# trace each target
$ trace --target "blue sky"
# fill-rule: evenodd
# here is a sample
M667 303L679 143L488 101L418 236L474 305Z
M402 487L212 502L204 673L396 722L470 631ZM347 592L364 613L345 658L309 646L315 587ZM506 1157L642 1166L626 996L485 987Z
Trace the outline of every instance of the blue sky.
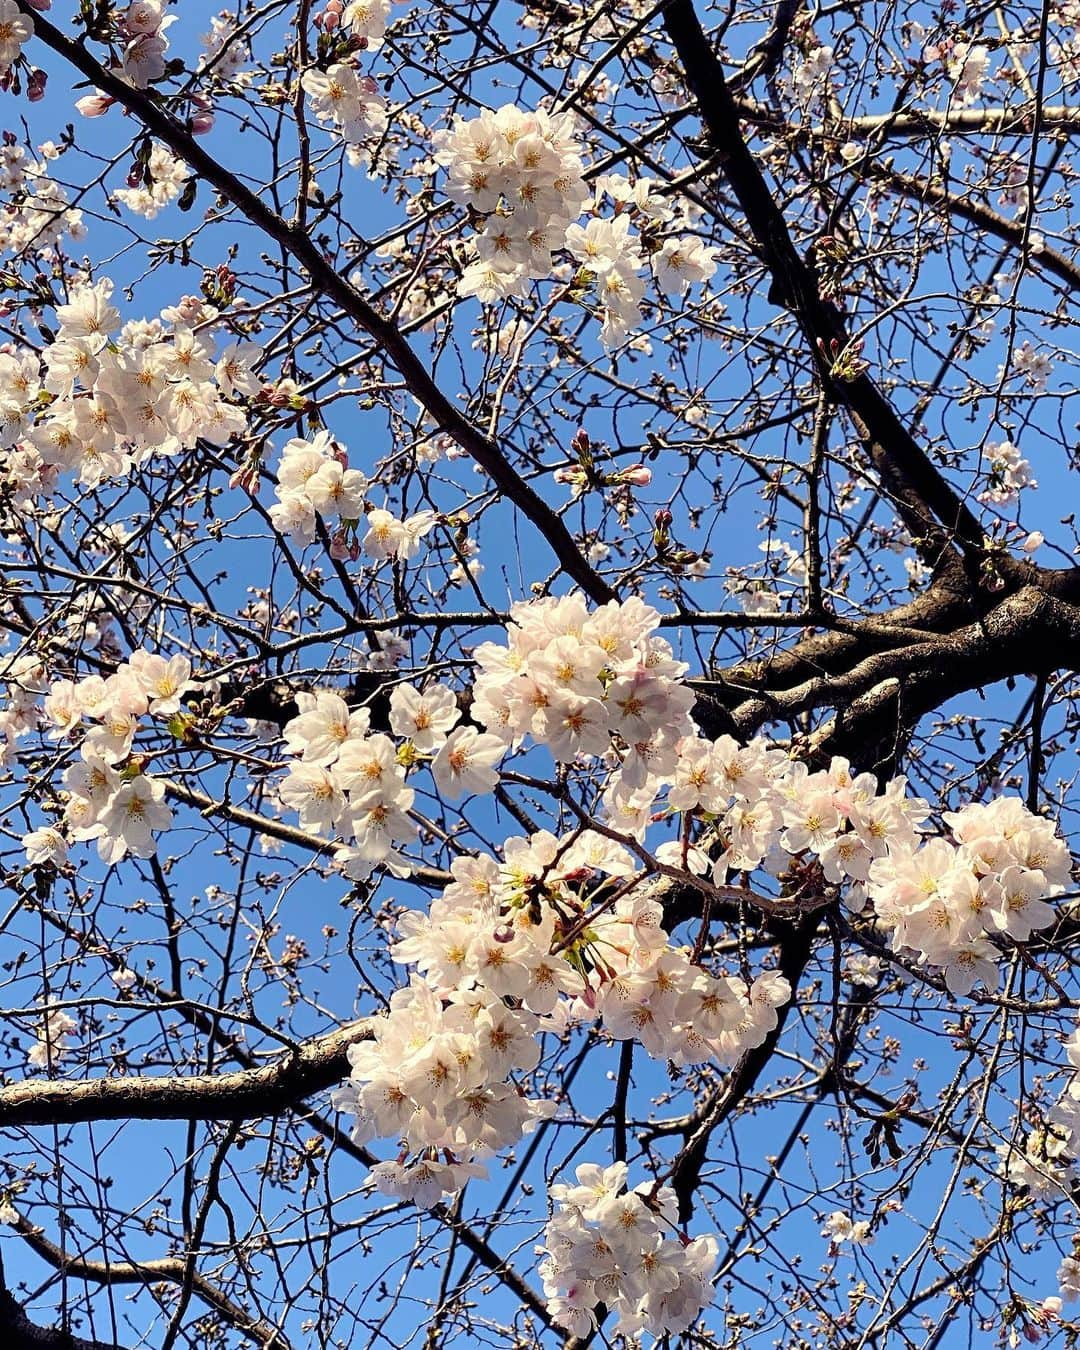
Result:
M275 970L260 970L257 957L251 956L250 1009L269 1024L282 1017L294 1036L322 1030L335 1018L372 1009L372 995L357 984L356 960L380 990L388 989L393 975L376 957L382 937L366 916L342 905L348 888L338 879L321 877L306 859L285 849L278 857L256 858L243 881L205 824L189 812L169 837L168 852L178 858L168 875L179 913L212 917L185 924L179 943L188 995L212 1003L223 995L217 984L223 947L231 939L239 952L248 952L247 934L267 919L278 924L275 955L287 933L303 938L313 953L326 950L326 975L308 974L299 1004L285 1008L290 992ZM805 1125L806 1142L795 1145L766 1201L765 1217L779 1196L793 1209L775 1235L759 1236L759 1257L740 1263L730 1286L719 1293L716 1308L751 1312L771 1285L782 1281L777 1254L803 1253L808 1279L825 1258L826 1246L819 1233L821 1219L833 1208L865 1213L874 1194L895 1189L900 1211L891 1215L872 1247L836 1260L837 1277L843 1285L865 1277L873 1289L888 1281L897 1256L910 1249L912 1230L930 1221L950 1174L951 1153L938 1148L925 1157L915 1126L903 1127L900 1144L913 1150L899 1164L872 1169L858 1151L869 1124L848 1119L855 1158L843 1158L834 1127L842 1109L832 1099L815 1105ZM54 1143L65 1181L58 1190L54 1179L42 1184L35 1217L55 1235L56 1195L71 1209L94 1205L101 1194L89 1179L91 1161L111 1178L110 1201L136 1215L147 1216L167 1198L170 1206L154 1230L136 1238L129 1229L122 1239L132 1256L162 1254L161 1230L174 1223L183 1205L182 1169L195 1141L184 1125L155 1124L118 1131L109 1126L79 1127ZM974 486L976 453L985 440L1019 438L1040 482L1039 491L1023 495L1022 530L1041 529L1049 541L1039 560L1051 560L1055 537L1066 541L1055 561L1064 566L1072 541L1057 524L1070 505L1068 469L1059 443L1072 415L1063 402L1070 390L1064 377L1055 376L1046 395L993 411L985 399L973 405L941 396L926 418L929 434L957 453L952 482ZM248 231L237 232L235 224L206 223L192 247L192 265L158 264L147 274L146 245L130 232L136 227L147 237L178 237L214 208L213 194L201 184L193 213L184 217L173 207L147 228L126 212L118 221L104 211L100 190L86 198L89 256L109 260L97 266L97 275L112 275L119 292L138 282L133 298L120 301L125 318L151 315L183 294L197 292L202 270L225 260L230 244L239 244L237 269L243 277L259 246ZM688 589L692 602L702 609L735 608L722 586L724 570L760 558L759 546L769 533L759 530L750 483L709 519L713 482L721 480L723 492L749 471L728 453L714 463L700 455L688 488L678 489L687 465L682 458L658 457L652 487L637 494L638 525L645 530L656 508L672 506L675 536L691 547L707 547L715 554L711 575ZM597 400L583 420L569 399L560 372L540 372L536 404L543 403L560 433L545 462L554 465L580 422L597 441L645 444L650 433L666 440L690 440L700 434L643 399L653 376L663 372L666 355L658 331L652 356L605 355L590 321L586 323L582 349L595 365ZM984 281L981 264L971 273L963 271L961 253L943 249L923 262L917 283L918 302L872 324L865 354L884 379L897 378L894 399L905 414L914 408L907 382L932 379L948 343L947 324L964 311L959 296L975 281ZM376 1295L363 1296L383 1279L392 1290L417 1241L444 1243L441 1229L410 1214L389 1217L368 1253L356 1249L364 1234L343 1233L332 1252L356 1289L346 1302L367 1319L364 1332L343 1322L339 1333L353 1344L405 1343L413 1328L412 1311L406 1303L381 1324L381 1305ZM735 1128L717 1139L716 1166L693 1230L733 1234L744 1217L744 1194L755 1194L768 1174L765 1159L780 1150L803 1103L797 1092L751 1121L736 1121ZM160 905L134 863L105 878L91 861L80 865L79 884L93 891L93 909L100 922L124 926L124 938L132 943L134 966L143 974L169 970L169 959ZM550 575L551 555L529 527L521 526L504 503L485 512L482 540L484 594L496 606L529 594L530 585ZM918 1078L927 1103L954 1072L954 1063L937 1052L937 1030L956 1016L955 1009L936 1009L910 992L892 997L880 1034L902 1036L905 1050L893 1075L874 1083L888 1097L899 1096L912 1059L924 1053L929 1062ZM237 541L218 545L199 536L203 570L222 574L213 591L217 606L235 611L247 603L249 586L270 584L273 552L264 527L248 513L239 521ZM533 1188L531 1196L521 1190L513 1197L514 1215L495 1240L501 1251L515 1249L515 1265L526 1274L534 1267L533 1246L543 1212L543 1179L569 1152L579 1136L569 1128L548 1134L521 1180ZM313 133L317 153L328 157L319 179L324 192L341 187L345 216L366 239L402 220L403 209L356 169L336 170L333 139L317 129ZM368 471L395 447L385 403L367 409L362 379L325 409L326 421L349 449L356 465ZM89 157L96 157L99 171L116 158L106 181L122 186L130 156L123 148L134 127L115 110L99 121L75 120L77 153L60 159L60 177L83 175ZM745 390L750 367L743 354L718 342L698 340L682 363L686 380L715 400L717 411ZM443 462L428 478L408 474L391 494L391 504L405 512L420 509L429 502L449 512L484 486L467 461ZM455 341L436 354L422 333L415 339L448 389L480 394L481 358L472 348L470 327L479 319L479 306L464 304L454 322ZM150 1299L144 1295L131 1304L122 1290L95 1300L95 1333L114 1335L126 1344L159 1344L160 1324L150 1330ZM47 98L33 109L7 100L8 122L13 128L27 115L32 143L57 136L64 123L73 118L71 80L42 56L51 76ZM269 177L264 145L224 110L208 145L255 186ZM128 1049L137 1060L140 1035L149 1039L159 1030L161 1014L146 1012L136 1020L106 1003L99 1005L100 1026L83 1048L95 1065L109 1062L121 1021L129 1022ZM678 1084L672 1086L670 1100L654 1109L650 1099L668 1089L666 1069L637 1054L630 1108L635 1125L654 1114L677 1116L689 1100ZM51 997L114 997L105 960L70 947L59 980L50 986ZM475 101L535 103L551 73L535 72L538 78L493 67L488 75L474 80L469 91ZM609 1101L618 1050L599 1049L575 1085L576 1122L602 1111ZM304 1344L303 1324L318 1299L318 1268L326 1254L316 1239L307 1248L282 1246L280 1258L289 1270L305 1270L309 1287L286 1318L296 1344ZM347 1220L368 1212L377 1202L359 1194L363 1173L352 1159L339 1155L327 1164L326 1192L347 1197L337 1203L336 1217ZM319 1188L305 1199L284 1183L265 1202L264 1215L276 1214L282 1228L320 1230ZM959 1196L940 1237L953 1258L970 1247L985 1213L976 1195ZM1010 719L1024 694L998 689L957 704L965 714L976 709L985 722L991 749L1000 724ZM1037 1299L1053 1292L1058 1255L1038 1248L1031 1256L1016 1255L1016 1279ZM792 345L790 329L781 328L762 290L747 300L742 314L733 306L730 323ZM1022 1066L1007 1057L998 1067L989 1110L1006 1128ZM32 1288L45 1281L44 1269L10 1233L2 1246L8 1280L24 1278ZM1051 304L1049 292L1030 271L1021 287L1017 342ZM492 1182L468 1190L464 1213L484 1217L491 1213L513 1171L492 1168ZM782 458L806 452L796 439L766 430L757 435L751 427L743 440L748 451ZM42 990L39 969L13 970L4 997L8 1007L29 1007ZM521 831L500 807L471 807L469 843L490 828L500 837ZM1003 325L967 369L975 378L992 381L1010 342ZM202 27L188 19L208 16L217 7L189 5L170 35L181 55L191 52L190 36ZM806 1031L785 1043L779 1073L798 1074L798 1056L813 1052ZM502 1315L509 1305L504 1293L489 1292L474 1275L479 1317ZM128 520L147 507L136 492L118 491L105 497L111 509ZM420 905L424 895L409 884L387 880L378 897ZM463 587L429 599L432 607L473 609L475 600ZM575 1053L554 1047L543 1063L548 1090ZM794 541L802 521L781 503L773 529L778 537ZM805 1007L827 1007L831 974L827 952L815 972L822 983ZM610 1148L610 1129L599 1127L577 1159L603 1158ZM870 556L889 579L903 576L903 556L879 549ZM917 346L907 323L908 312L938 325L932 341ZM244 498L226 490L212 504L212 513L224 519L243 508ZM9 931L9 941L35 944L41 936L35 921L25 917ZM1064 743L1048 775L1071 783L1073 750ZM948 1350L970 1342L968 1321L961 1318L939 1343ZM499 35L518 43L523 36L511 23L514 12L500 8L494 24ZM228 1250L231 1236L221 1214L214 1212L206 1236ZM595 498L569 513L571 523L583 518L594 528L603 506ZM306 354L320 335L312 332L295 344L305 368L316 370L322 357ZM924 753L945 760L958 748L947 730ZM938 1273L930 1259L897 1278L926 1283ZM286 605L293 584L280 568L272 583L276 602ZM433 1296L439 1276L434 1264L417 1279L419 1296ZM269 1252L253 1257L253 1280L273 1278ZM449 662L452 679L461 673L461 653L445 642L438 653ZM1047 212L1038 225L1049 236L1066 221L1065 213ZM872 490L862 483L846 519L857 520ZM424 77L415 71L399 72L400 89L421 85ZM913 168L922 161L923 152L918 144L899 152ZM569 489L545 484L547 498L560 505ZM130 910L132 892L146 895L147 907L141 915ZM170 470L165 465L148 481L163 489L169 482ZM8 1047L6 1068L16 1074L22 1064L14 1047ZM247 1156L259 1149L268 1127L258 1126ZM706 507L700 531L692 529L692 508ZM9 1150L9 1165L18 1166L22 1147L16 1139ZM304 655L304 666L317 665L324 655L315 648ZM164 579L168 550L155 546ZM891 90L883 88L874 106L888 106ZM860 90L849 93L862 110L869 103ZM387 579L379 577L387 604L394 599ZM204 1174L210 1154L203 1148L197 1169ZM858 566L850 600L860 601ZM467 638L470 644L492 634L477 630ZM239 1203L242 1197L241 1181L229 1179ZM538 343L535 359L541 367L548 358ZM332 654L347 664L350 653L340 647ZM42 1297L42 1307L59 1296L54 1288ZM990 1184L988 1205L996 1204L999 1191ZM210 886L221 887L221 898L206 898ZM1052 1064L1058 1060L1052 1044L1044 1053ZM659 1153L672 1146L669 1138L655 1144ZM960 1102L954 1119L962 1124L965 1106ZM565 322L572 328L579 315L569 311ZM398 404L402 416L410 412L407 398ZM323 336L329 345L338 340L332 330ZM215 482L223 488L226 474L218 472ZM328 925L337 931L331 938L322 934ZM972 1171L986 1178L981 1161ZM263 489L263 505L271 500L269 489ZM314 551L309 561L326 565ZM1020 1232L1032 1221L1020 1217ZM286 430L273 438L279 448ZM1063 341L1069 330L1048 339ZM208 786L223 781L210 774ZM871 320L868 300L863 319ZM234 986L227 998L240 998ZM655 581L645 589L655 595Z

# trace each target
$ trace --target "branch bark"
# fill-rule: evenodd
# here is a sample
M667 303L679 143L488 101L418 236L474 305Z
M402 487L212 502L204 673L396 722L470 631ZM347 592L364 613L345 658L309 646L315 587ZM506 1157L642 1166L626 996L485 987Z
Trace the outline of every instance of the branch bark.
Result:
M64 1327L44 1327L31 1321L23 1307L7 1287L4 1277L2 1260L0 1263L0 1342L6 1350L123 1350L116 1343L76 1336Z
M118 1285L149 1284L164 1281L183 1287L187 1274L187 1262L181 1257L154 1258L143 1261L99 1262L72 1255L45 1237L41 1231L21 1216L14 1226L27 1245L45 1262L68 1277L107 1287ZM225 1320L263 1350L290 1350L289 1343L279 1329L262 1318L251 1314L197 1269L190 1277L191 1291ZM102 1347L100 1343L76 1342L66 1336L53 1342L31 1342L27 1345L55 1346L57 1350L118 1350L114 1347Z
M12 1084L0 1089L0 1127L76 1124L102 1120L154 1119L193 1120L238 1120L275 1114L346 1078L349 1072L348 1047L372 1036L366 1020L299 1045L296 1052L262 1067L228 1073L156 1077L141 1075L85 1080L40 1080Z
M983 527L926 456L867 373L852 379L832 378L833 353L840 353L850 340L838 309L820 297L815 270L799 253L757 161L741 133L739 109L727 85L721 65L689 0L674 0L664 11L664 24L683 65L685 75L723 173L744 214L762 259L773 280L769 298L795 315L817 363L821 378L836 401L847 409L884 490L917 543L921 555L934 566L944 565L955 540L967 551L982 549Z

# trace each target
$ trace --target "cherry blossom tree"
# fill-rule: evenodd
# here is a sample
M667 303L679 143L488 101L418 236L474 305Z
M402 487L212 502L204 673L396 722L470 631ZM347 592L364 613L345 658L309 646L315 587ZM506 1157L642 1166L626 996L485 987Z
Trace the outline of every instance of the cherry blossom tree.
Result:
M0 0L0 756L5 904L0 932L0 1344L86 1350L193 1347L673 1345L814 1350L1076 1343L1080 1330L1080 982L1074 858L1080 619L1073 372L1080 4L686 1L237 0L224 8L165 0Z

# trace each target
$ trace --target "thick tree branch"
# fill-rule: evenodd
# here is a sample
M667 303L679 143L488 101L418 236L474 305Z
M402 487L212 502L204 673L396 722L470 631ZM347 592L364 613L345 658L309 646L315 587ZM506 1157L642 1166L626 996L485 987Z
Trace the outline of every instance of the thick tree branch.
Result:
M366 1020L299 1045L296 1052L261 1067L229 1073L156 1077L145 1075L85 1080L29 1080L0 1088L0 1128L43 1125L66 1125L102 1120L155 1119L194 1120L238 1120L277 1114L349 1076L348 1046L371 1037Z
M914 140L961 135L974 135L1030 137L1035 125L1034 107L1028 104L1013 108L991 107L975 108L953 107L943 110L930 108L865 115L812 125L792 125L776 110L763 103L740 96L734 102L740 119L769 131L802 140L839 146L848 140ZM1039 124L1042 130L1072 136L1080 134L1080 109L1064 105L1053 105L1041 109ZM728 88L735 89L737 84L732 79Z
M742 697L730 710L741 735L751 735L769 722L790 720L803 713L826 706L838 709L833 732L843 729L857 744L879 720L912 728L921 717L953 696L1016 675L1080 668L1080 608L1032 584L1020 588L976 621L957 626L934 640L915 643L899 641L895 646L863 655L847 650L844 665L787 687L768 686L759 697ZM718 699L731 694L731 687L718 687Z
M21 1216L14 1227L30 1248L48 1264L68 1277L107 1287L120 1285L149 1284L164 1281L183 1287L187 1276L187 1262L181 1257L152 1258L144 1261L98 1262L74 1256L46 1238L40 1230ZM250 1313L197 1269L190 1278L191 1291L228 1323L263 1350L289 1350L289 1344L282 1332L264 1319ZM54 1343L58 1350L78 1350L79 1344L91 1347L89 1342L73 1343L65 1338Z
M43 1327L31 1321L16 1298L5 1288L0 1288L0 1342L5 1350L122 1350L116 1343L80 1337L61 1327Z
M700 24L690 0L673 0L664 13L664 23L682 62L686 78L727 182L738 200L773 283L769 297L795 315L834 398L848 410L880 482L927 560L942 565L952 540L969 549L982 549L982 526L925 455L867 373L852 379L831 376L835 358L850 341L839 311L819 296L815 271L798 253L782 214L740 129L740 112L726 84L722 68Z

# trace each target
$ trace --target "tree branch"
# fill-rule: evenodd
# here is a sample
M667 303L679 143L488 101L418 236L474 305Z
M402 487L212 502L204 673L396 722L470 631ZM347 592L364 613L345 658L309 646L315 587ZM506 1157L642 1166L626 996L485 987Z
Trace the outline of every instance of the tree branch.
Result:
M832 378L833 353L841 352L850 340L838 309L820 298L815 270L798 254L782 213L740 131L740 112L726 84L722 68L700 24L690 0L673 0L664 13L664 23L682 62L686 78L727 182L738 200L773 283L768 298L787 309L797 318L832 397L847 409L885 491L918 544L920 554L934 566L944 563L953 540L968 550L983 548L983 527L925 455L866 372L853 379Z
M187 1273L187 1262L181 1257L152 1258L144 1261L98 1262L74 1256L44 1237L40 1229L21 1216L14 1227L30 1248L45 1262L68 1277L110 1287L116 1285L147 1284L164 1281L183 1287ZM289 1343L279 1329L265 1320L249 1313L198 1270L191 1273L191 1290L233 1327L258 1345L260 1350L289 1350ZM99 1343L75 1342L66 1337L53 1343L57 1350L77 1350L82 1345L89 1350L102 1350Z
M874 161L864 167L866 172L889 189L925 204L939 208L943 214L957 215L1016 248L1022 247L1025 237L1025 220L1010 220L970 196L950 192L940 183L894 169L889 165ZM1039 253L1031 255L1031 263L1058 277L1073 289L1080 291L1080 267L1057 249L1045 246Z
M348 1047L372 1036L366 1020L301 1044L294 1053L261 1067L229 1073L157 1077L144 1075L86 1080L30 1080L0 1088L0 1128L42 1125L66 1125L102 1120L159 1119L188 1120L236 1120L273 1115L344 1079L349 1074Z

